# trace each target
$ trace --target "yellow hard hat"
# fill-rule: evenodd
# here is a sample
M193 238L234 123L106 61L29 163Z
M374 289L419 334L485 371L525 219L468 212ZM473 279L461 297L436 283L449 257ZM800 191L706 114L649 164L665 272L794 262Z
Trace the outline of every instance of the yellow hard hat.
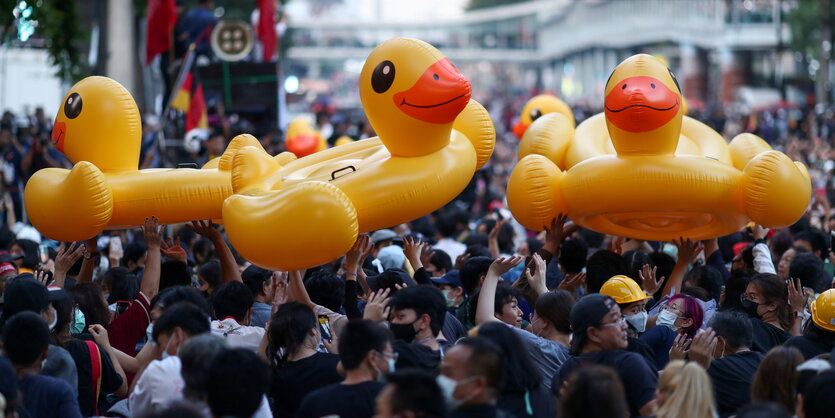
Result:
M626 304L644 300L649 298L635 281L627 276L618 275L612 277L603 284L599 293L612 297L618 304Z
M830 331L835 332L835 289L829 289L818 296L814 303L810 305L811 317L815 324L821 328Z

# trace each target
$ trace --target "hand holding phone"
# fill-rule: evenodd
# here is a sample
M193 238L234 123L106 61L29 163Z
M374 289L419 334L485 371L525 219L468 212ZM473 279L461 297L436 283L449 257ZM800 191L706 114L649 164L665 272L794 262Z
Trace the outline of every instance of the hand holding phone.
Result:
M38 250L39 259L41 264L46 264L49 260L49 255L48 248L46 245L40 244Z
M329 342L333 342L332 331L329 322L329 317L326 315L318 315L318 320L319 322L321 335L323 340L327 340Z

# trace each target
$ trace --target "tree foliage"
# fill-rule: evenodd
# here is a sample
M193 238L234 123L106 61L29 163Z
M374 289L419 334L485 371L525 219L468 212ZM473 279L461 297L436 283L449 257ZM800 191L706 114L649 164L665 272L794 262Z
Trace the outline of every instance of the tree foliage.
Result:
M789 25L791 34L791 41L790 45L792 50L803 53L804 59L809 56L815 59L820 59L822 42L825 41L823 27L827 24L826 20L835 16L835 2L831 1L809 0L799 0L796 8L794 8L786 15L786 20ZM828 16L825 8L828 4L830 8ZM830 33L830 43L832 41Z

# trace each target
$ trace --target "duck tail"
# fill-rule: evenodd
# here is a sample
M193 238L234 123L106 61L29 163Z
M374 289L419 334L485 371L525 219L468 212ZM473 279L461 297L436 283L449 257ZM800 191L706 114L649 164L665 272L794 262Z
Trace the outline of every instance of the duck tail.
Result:
M258 140L253 135L247 134L241 134L234 137L227 147L223 154L219 159L219 162L217 168L221 171L231 171L233 166L233 160L235 155L242 149L246 147L254 147L260 150L266 154L266 153Z
M454 122L453 129L457 130L470 140L476 150L477 158L477 164L476 169L481 168L489 159L492 154L495 143L495 129L491 117L484 107L474 100L470 100L466 107L458 116Z
M235 153L232 159L231 175L233 192L238 194L245 189L251 188L262 182L267 177L280 169L281 165L278 159L271 157L262 147L248 146L241 149Z
M528 155L542 155L561 168L565 168L565 156L575 134L575 129L572 121L561 113L549 113L542 116L532 123L526 131L521 140L518 155L520 161Z

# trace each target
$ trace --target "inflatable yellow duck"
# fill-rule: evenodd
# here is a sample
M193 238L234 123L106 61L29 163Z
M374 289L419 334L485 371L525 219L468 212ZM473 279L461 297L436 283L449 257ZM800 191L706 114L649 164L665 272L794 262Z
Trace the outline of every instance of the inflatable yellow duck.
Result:
M530 99L524 106L521 113L519 122L513 126L512 130L516 137L521 140L528 127L540 117L547 114L556 113L564 115L571 127L574 127L575 121L573 113L570 107L564 102L553 95L549 94L540 94Z
M307 118L301 117L292 121L288 126L286 138L286 147L288 151L293 153L298 158L299 158L327 149L327 143L320 131L314 129Z
M232 181L235 194L224 202L223 218L228 236L239 253L259 266L279 270L306 268L336 259L350 249L359 233L388 227L425 215L450 201L466 187L476 170L486 162L492 153L495 137L492 121L484 108L471 99L470 83L446 57L429 44L415 39L399 38L380 43L369 56L360 75L360 95L367 117L379 136L329 149L283 164L257 148L244 148L234 157Z
M530 153L522 158L514 169L508 183L508 203L515 218L528 228L540 230L560 213L564 213L581 226L604 233L631 238L665 241L681 237L704 239L725 235L736 231L750 219L769 228L790 225L803 214L811 196L811 185L806 168L780 152L772 150L764 141L750 134L737 136L729 146L707 132L697 137L700 155L679 154L683 116L681 92L674 77L667 67L650 55L640 54L626 59L615 69L606 85L604 114L596 116L579 125L567 145L558 141L540 141L545 152ZM580 161L570 161L569 157L578 143L596 141L600 145L610 138L614 154L609 154L596 147L597 152ZM534 122L525 135L533 135L551 124L560 124L548 114ZM600 121L601 117L607 128L608 136L595 128ZM558 161L561 156L566 168L562 170Z
M141 127L140 114L130 93L120 84L112 79L97 76L86 78L74 85L67 94L55 120L52 138L55 147L76 164L71 170L51 168L38 170L26 184L24 199L28 216L34 226L47 237L61 241L76 241L88 239L105 230L141 225L148 216L157 216L161 223L175 223L198 219L219 219L223 200L232 193L231 180L232 154L243 146L261 147L256 139L248 135L236 137L219 160L217 169L158 169L138 170L141 141Z

